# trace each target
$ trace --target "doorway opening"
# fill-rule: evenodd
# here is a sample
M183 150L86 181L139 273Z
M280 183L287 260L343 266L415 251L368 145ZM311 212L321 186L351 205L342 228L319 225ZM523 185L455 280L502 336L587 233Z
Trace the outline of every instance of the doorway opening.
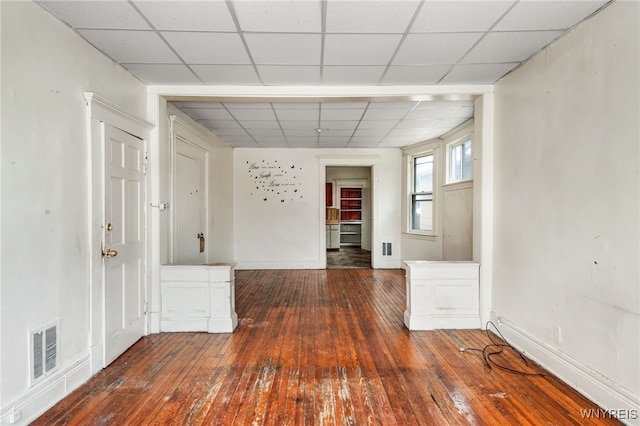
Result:
M357 166L327 166L325 175L326 187L325 199L326 215L326 245L327 269L346 268L371 268L371 221L372 217L371 198L371 167Z

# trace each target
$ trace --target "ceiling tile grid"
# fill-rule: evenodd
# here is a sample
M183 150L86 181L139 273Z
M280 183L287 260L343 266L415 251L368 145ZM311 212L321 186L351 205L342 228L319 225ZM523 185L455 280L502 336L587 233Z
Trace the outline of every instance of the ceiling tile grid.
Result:
M323 86L393 86L468 84L492 84L607 4L607 0L560 0L556 1L502 0L443 1L439 0L208 0L116 0L104 1L36 0L41 6L143 82L150 85ZM396 147L440 135L473 116L473 105L425 103L400 107L376 102L359 102L350 109L347 102L302 102L284 106L273 99L259 106L236 103L176 103L182 110L234 146Z

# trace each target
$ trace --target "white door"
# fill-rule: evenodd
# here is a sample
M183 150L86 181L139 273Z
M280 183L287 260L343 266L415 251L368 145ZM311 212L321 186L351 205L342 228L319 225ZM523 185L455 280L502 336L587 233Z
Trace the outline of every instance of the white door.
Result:
M206 263L206 237L207 233L206 226L206 152L195 146L177 138L176 143L176 151L174 191L174 200L173 204L175 225L174 264L199 264Z
M104 366L108 365L139 339L143 336L144 332L144 195L144 141L114 127L104 125L105 153L105 234L103 250L104 270Z

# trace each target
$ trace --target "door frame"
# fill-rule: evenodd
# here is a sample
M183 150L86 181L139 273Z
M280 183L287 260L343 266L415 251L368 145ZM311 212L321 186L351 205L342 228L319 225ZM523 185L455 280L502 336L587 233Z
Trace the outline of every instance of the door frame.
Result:
M378 216L377 183L378 169L381 157L377 155L365 156L351 156L347 155L343 156L337 156L319 156L319 173L320 197L319 204L322 208L322 214L319 214L319 223L318 227L320 236L320 244L319 248L321 268L325 270L327 266L325 220L324 210L325 202L325 194L326 168L333 166L370 167L370 184L371 232L371 269L379 268L381 264L381 251L379 248L378 223L377 225Z
M104 167L105 151L102 129L104 125L115 127L142 139L145 144L145 151L148 152L151 133L154 125L136 116L114 103L92 92L84 92L83 96L87 104L86 115L88 148L89 200L89 209L88 234L90 251L89 266L89 350L91 373L95 374L105 366L104 347L105 340L104 331L105 311L104 288L104 264L102 257L104 235L105 165ZM145 233L144 242L144 299L147 306L149 288L148 284L149 270L149 209L145 200L144 223ZM144 186L145 194L149 194L150 176L145 170L145 181ZM149 332L148 315L145 311L145 335Z
M204 263L210 262L211 258L209 249L211 240L210 235L211 222L210 193L210 183L209 178L211 170L211 146L206 140L205 136L201 135L199 131L176 115L169 115L170 151L169 165L170 175L170 182L169 182L171 205L175 206L177 197L176 190L176 169L177 147L178 140L183 143L203 152L205 157L204 170L205 175L203 192L204 194L204 230L202 231L205 237ZM176 255L176 240L177 226L175 214L175 209L169 208L169 219L170 223L169 242L169 263L174 264Z

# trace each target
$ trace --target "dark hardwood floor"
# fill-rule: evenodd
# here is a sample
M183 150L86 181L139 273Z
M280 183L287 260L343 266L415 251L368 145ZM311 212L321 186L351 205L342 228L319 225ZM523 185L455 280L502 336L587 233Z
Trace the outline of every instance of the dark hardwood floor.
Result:
M480 352L460 352L459 347L481 348L492 342L482 330L410 332L402 325L405 296L404 272L399 270L335 269L330 270L260 271L237 271L236 276L236 309L240 318L239 328L232 334L178 333L153 335L143 338L111 365L39 418L33 425L202 425L508 425L616 424L615 420L583 419L580 411L598 407L553 376L527 376L487 367ZM539 374L542 370L532 363L526 364L509 349L493 359L516 369Z

